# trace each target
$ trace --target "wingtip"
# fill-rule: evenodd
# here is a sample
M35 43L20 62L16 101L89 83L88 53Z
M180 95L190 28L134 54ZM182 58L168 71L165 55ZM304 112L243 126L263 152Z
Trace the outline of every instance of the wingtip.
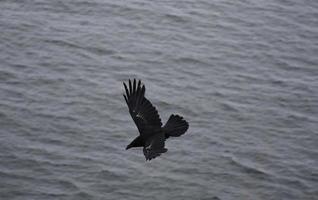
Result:
M132 84L130 78L129 81L129 91L132 92Z
M141 79L137 79L136 78L132 79L128 79L127 83L128 81L128 84L131 84L133 86L134 83L137 87L137 85L142 85L143 81L142 83ZM123 81L123 84L125 84L125 81Z
M133 84L133 90L135 93L136 89L136 79L134 77Z
M128 100L125 94L123 94L125 100L128 105Z

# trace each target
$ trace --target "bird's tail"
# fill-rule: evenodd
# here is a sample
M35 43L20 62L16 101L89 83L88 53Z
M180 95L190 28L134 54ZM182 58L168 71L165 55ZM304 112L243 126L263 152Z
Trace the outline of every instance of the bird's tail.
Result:
M189 126L187 121L184 120L183 117L182 117L178 115L174 115L172 114L169 118L167 122L164 126L163 129L165 133L166 138L170 137L176 137L180 136L186 132Z

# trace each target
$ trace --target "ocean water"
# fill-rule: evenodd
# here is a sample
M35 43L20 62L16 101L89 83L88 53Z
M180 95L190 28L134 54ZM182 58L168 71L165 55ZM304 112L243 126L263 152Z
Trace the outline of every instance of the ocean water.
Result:
M0 5L0 200L103 199L125 199L129 200L148 199L165 200L204 199L239 200L316 200L318 196L318 1L278 0L243 0L233 1L217 0L151 1L67 0L63 1L53 0L1 0ZM165 143L169 151L150 162L146 162L141 149L125 150L126 145L139 133L129 114L123 96L122 82L130 78L142 79L146 87L146 96L156 106L164 124L171 113L179 113L189 122L190 128L182 137L170 139Z

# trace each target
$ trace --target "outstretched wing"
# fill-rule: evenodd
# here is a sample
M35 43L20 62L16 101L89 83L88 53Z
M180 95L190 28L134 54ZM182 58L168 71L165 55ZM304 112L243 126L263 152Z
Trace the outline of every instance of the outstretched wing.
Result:
M151 104L149 100L144 97L145 91L145 85L141 86L141 81L139 80L137 84L135 78L133 81L129 80L128 86L124 83L125 92L124 97L129 109L130 114L132 117L138 129L141 134L145 131L142 131L150 127L155 128L160 128L162 125L158 112L155 107Z
M163 153L167 152L167 150L168 149L164 148L165 144L165 137L163 133L162 132L158 132L160 133L157 133L147 140L143 149L144 157L145 155L146 160L150 160L155 158Z

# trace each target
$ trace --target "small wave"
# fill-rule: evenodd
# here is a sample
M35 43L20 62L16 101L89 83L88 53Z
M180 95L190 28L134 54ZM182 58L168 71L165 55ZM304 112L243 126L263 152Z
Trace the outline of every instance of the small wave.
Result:
M238 112L240 111L233 106L229 104L231 103L228 103L224 102L226 103L221 103L221 106L226 110L224 111L229 111Z
M177 15L173 14L166 14L165 17L175 22L180 23L184 23L188 21L184 16Z
M180 63L195 64L202 64L206 65L208 64L203 61L196 58L186 57L181 57L176 59L175 58L175 62Z
M96 197L86 192L80 191L82 192L74 193L76 194L72 195L74 197L70 199L72 199L83 200L81 199L85 200L89 199L93 199Z
M123 181L127 178L125 176L121 175L120 174L113 171L107 170L103 170L101 171L97 174L96 175L101 178L115 180L119 181Z
M0 83L2 83L8 81L12 79L15 79L16 77L17 76L13 73L5 71L0 71Z
M253 165L246 162L241 161L237 159L232 156L230 156L230 159L233 164L238 167L243 171L247 173L248 174L264 176L268 176L271 174L267 173L264 169L259 168L255 166L251 166Z

